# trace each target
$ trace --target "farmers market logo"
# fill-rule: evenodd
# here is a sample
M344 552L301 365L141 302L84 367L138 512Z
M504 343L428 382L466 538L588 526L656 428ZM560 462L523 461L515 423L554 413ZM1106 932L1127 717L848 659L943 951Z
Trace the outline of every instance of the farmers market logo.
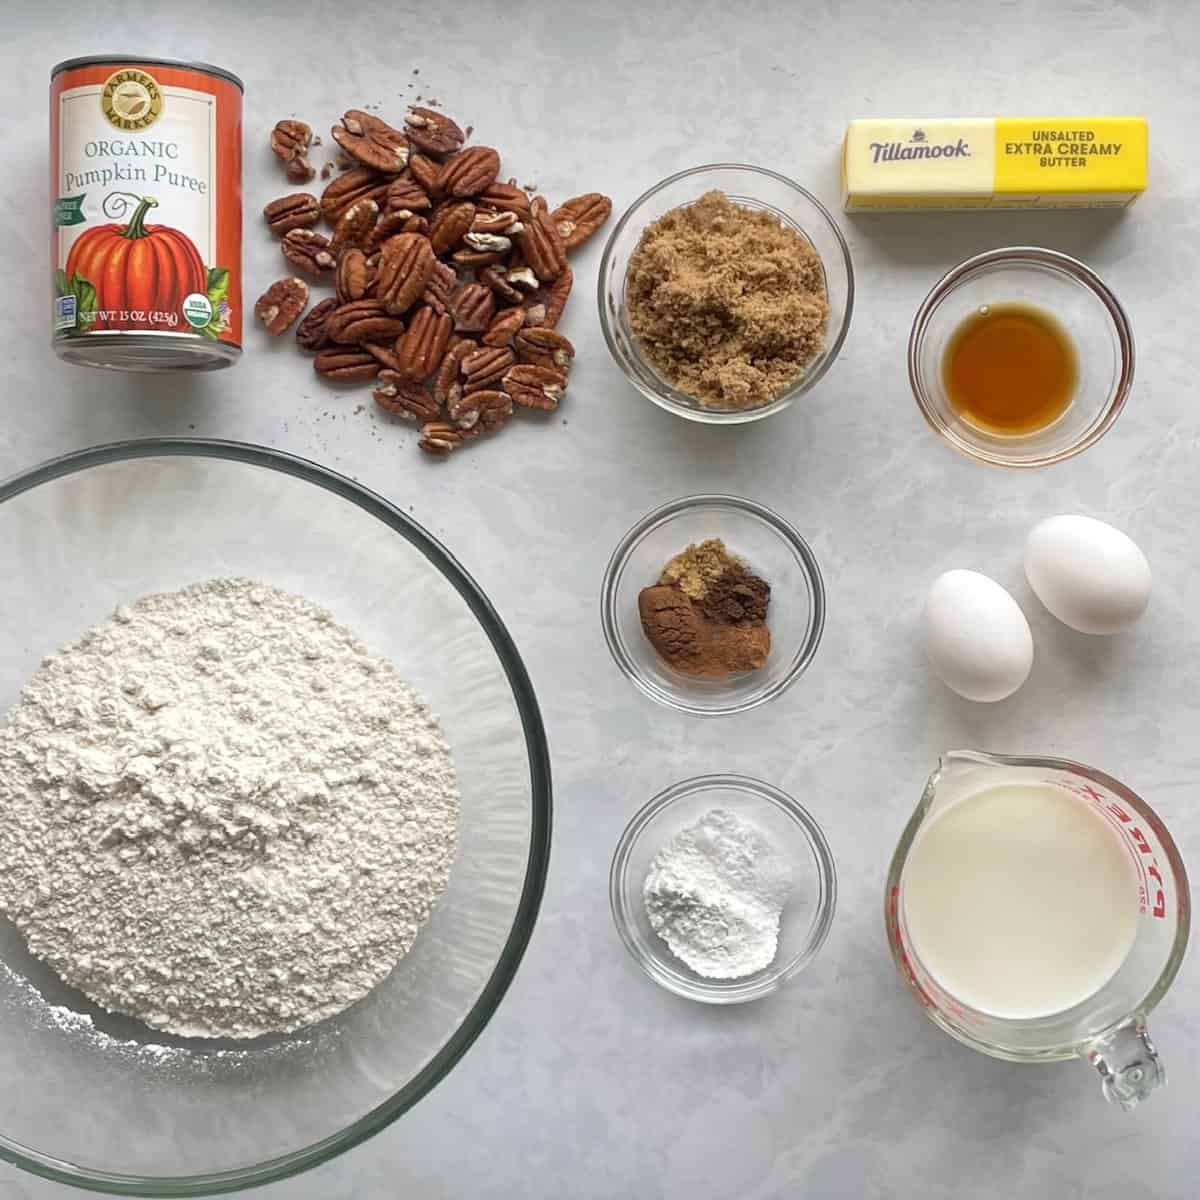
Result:
M926 132L919 127L914 129L907 144L897 141L884 143L878 142L870 143L874 163L920 159L963 158L972 156L966 139L960 138L954 142L938 144L929 144Z
M105 83L101 95L101 108L107 120L116 128L127 131L142 130L154 123L161 114L163 106L163 96L156 80L146 72L131 68L121 70L111 75Z

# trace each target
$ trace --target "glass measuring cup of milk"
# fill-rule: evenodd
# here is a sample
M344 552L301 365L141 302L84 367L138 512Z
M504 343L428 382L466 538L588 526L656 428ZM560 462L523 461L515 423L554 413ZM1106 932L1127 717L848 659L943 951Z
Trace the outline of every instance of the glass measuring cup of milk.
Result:
M943 755L897 845L888 874L885 899L886 932L897 968L934 1023L963 1043L991 1056L1017 1062L1047 1062L1082 1057L1098 1068L1105 1096L1129 1110L1165 1081L1165 1072L1146 1028L1146 1016L1170 987L1184 956L1191 921L1187 874L1174 841L1158 816L1131 790L1103 772L1067 760L954 751Z

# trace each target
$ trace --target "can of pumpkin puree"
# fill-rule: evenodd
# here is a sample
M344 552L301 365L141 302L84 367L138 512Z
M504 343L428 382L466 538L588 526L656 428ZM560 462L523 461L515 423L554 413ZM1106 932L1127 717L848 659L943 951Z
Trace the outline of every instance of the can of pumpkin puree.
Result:
M214 66L152 58L107 56L70 59L52 68L50 94L53 309L53 346L59 357L77 364L127 370L208 370L232 365L241 354L241 116L243 85L235 75Z

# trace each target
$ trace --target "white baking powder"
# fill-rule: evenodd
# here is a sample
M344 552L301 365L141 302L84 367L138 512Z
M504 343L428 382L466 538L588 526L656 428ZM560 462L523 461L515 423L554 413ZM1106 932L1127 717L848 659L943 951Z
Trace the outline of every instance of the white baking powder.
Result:
M643 887L644 904L651 927L664 940L672 953L699 975L717 979L738 979L768 967L776 956L781 914L793 884L789 867L758 828L732 811L715 808L676 835L651 862Z
M446 885L456 842L458 798L452 758L435 719L391 663L373 656L326 612L306 600L247 580L221 579L136 601L43 662L0 731L0 909L22 931L32 952L100 1005L179 1035L243 1038L300 1028L341 1011L379 983L408 950Z

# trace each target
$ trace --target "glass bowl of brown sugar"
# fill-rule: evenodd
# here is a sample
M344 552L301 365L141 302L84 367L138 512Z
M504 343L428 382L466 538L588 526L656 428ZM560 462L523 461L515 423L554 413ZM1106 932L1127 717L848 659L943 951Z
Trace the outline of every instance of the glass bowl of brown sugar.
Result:
M774 171L748 165L714 164L679 172L654 186L632 204L612 231L601 262L598 291L601 326L611 354L633 386L654 403L689 420L715 424L742 424L779 412L815 386L833 364L848 332L854 297L853 269L847 244L831 213L806 189Z
M644 516L621 540L608 563L602 587L601 614L604 636L617 665L642 693L664 706L699 716L721 716L750 710L779 696L805 672L819 647L825 619L824 585L816 559L806 540L788 522L767 507L736 496L707 494L675 499ZM733 574L735 587L747 596L745 610L730 621L728 585ZM656 638L655 620L671 620L672 641ZM717 547L727 555L725 575L714 568ZM708 597L700 592L706 574L714 581Z

